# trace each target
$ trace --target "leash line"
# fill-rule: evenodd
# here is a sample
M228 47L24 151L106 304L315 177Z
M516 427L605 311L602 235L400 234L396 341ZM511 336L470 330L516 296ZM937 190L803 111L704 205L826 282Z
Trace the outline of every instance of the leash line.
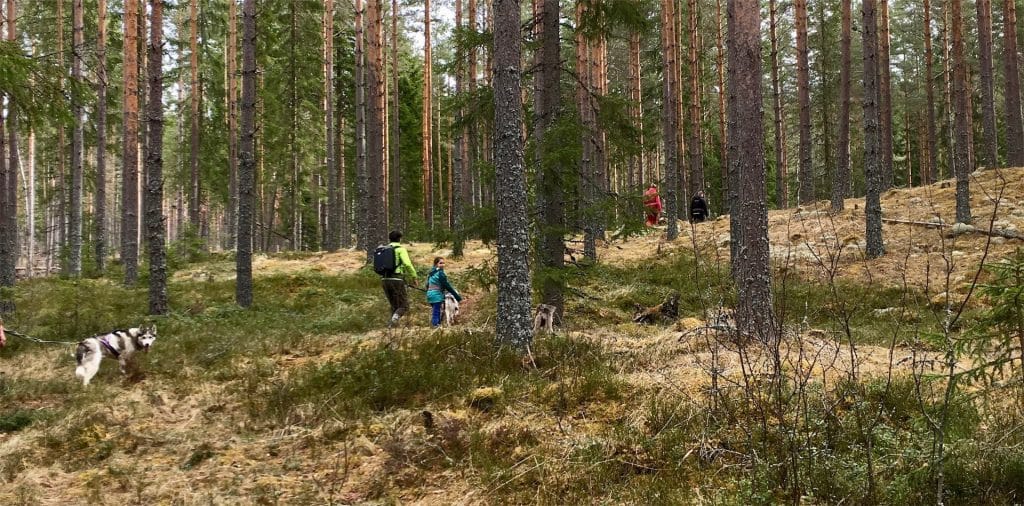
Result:
M45 340L37 338L9 329L4 329L6 334L8 334L33 342L43 344L52 344L75 345L78 343L76 342Z

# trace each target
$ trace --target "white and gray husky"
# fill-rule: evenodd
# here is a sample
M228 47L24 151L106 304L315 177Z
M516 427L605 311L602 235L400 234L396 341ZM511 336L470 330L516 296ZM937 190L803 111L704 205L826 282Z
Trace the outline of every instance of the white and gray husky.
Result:
M108 333L87 338L78 344L75 354L77 364L75 376L83 380L83 385L87 386L98 371L101 360L105 356L119 360L121 373L126 374L126 365L136 351L147 351L153 343L157 336L156 325L151 327L133 328L122 330L115 330Z

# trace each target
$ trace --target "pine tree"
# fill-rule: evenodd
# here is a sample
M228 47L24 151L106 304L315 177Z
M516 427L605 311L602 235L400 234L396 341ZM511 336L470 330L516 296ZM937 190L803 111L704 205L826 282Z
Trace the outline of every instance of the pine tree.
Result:
M878 84L879 132L879 150L882 179L882 191L887 190L893 186L894 176L894 167L891 84L890 39L888 0L878 0Z
M925 71L926 109L926 131L927 157L921 172L921 183L926 185L931 183L936 172L938 154L937 153L933 79L934 75L933 64L931 23L930 18L930 0L924 0L923 10L924 18Z
M851 62L851 0L842 0L841 66L840 71L840 103L838 144L836 166L832 183L832 211L837 212L844 210L844 199L849 196L850 178L850 126Z
M494 0L494 102L495 154L497 186L502 192L502 197L496 200L498 224L498 292L496 330L496 339L499 344L522 350L531 344L531 280L529 265L529 252L526 174L524 163L522 133L521 57L520 0Z
M256 0L243 0L242 60L242 85L239 154L239 200L236 263L236 303L242 307L251 307L253 300L252 267L252 256L253 244L252 237L255 209L255 172L256 166L254 154L256 93Z
M663 84L662 128L665 162L665 178L662 195L665 205L665 214L667 221L667 239L671 241L678 237L678 212L676 191L677 187L678 165L678 124L676 102L679 96L676 79L675 44L675 31L674 0L661 0Z
M190 59L189 65L191 74L190 93L191 114L190 119L190 178L189 221L193 231L199 234L200 228L201 186L200 169L200 146L201 118L200 114L202 95L202 83L199 77L198 18L198 0L189 0Z
M333 46L334 32L334 12L333 0L325 0L323 18L324 30L324 96L325 150L325 170L328 182L328 217L327 221L328 227L325 235L324 246L327 251L336 251L340 246L340 234L341 204L339 200L339 174L336 167L335 143L336 139L334 116L334 106L333 93L335 85L334 80L334 50Z
M728 4L728 47L729 127L730 171L736 174L742 229L731 231L731 240L739 244L739 255L733 258L737 296L736 316L739 330L746 335L755 336L768 343L779 338L772 305L767 213L766 177L763 146L764 141L761 111L762 98L760 74L761 58L759 28L760 22L758 0L731 0Z
M230 250L236 247L238 197L238 132L237 53L238 42L237 37L237 9L236 0L228 0L228 35L226 49L227 88L228 152L229 177L228 202L225 210L227 239L226 245Z
M961 8L961 0L951 0L951 10L953 65L954 136L954 173L956 180L956 217L958 222L971 223L969 179L971 168L970 153L971 147L969 133L971 126L971 109L968 101L967 74L963 32L963 22Z
M423 191L423 218L428 230L433 228L434 197L433 193L432 163L432 95L433 91L432 80L432 74L430 0L424 0L424 39L423 72L424 79L423 90L422 133L422 176L421 180Z
M535 144L536 148L538 201L540 228L539 248L537 253L539 265L543 268L542 302L555 306L561 315L564 308L562 285L558 275L564 264L564 231L563 184L561 166L552 160L548 151L556 145L550 133L556 124L561 107L560 80L561 60L559 38L559 0L542 0L539 24L539 47L535 77Z
M107 133L107 84L106 59L107 33L106 29L107 17L107 0L97 0L97 18L98 34L96 52L97 61L96 66L97 100L96 121L96 168L94 198L95 258L97 271L101 273L105 272L107 249L106 206L106 189L107 173L106 169Z
M162 29L162 14L163 0L150 0L150 24L151 32L147 55L149 97L147 101L148 116L147 121L147 133L149 137L146 152L146 182L145 217L148 238L149 268L149 315L162 315L168 313L167 274L165 247L165 219L162 208L163 204L163 79L162 66L163 52Z
M138 0L125 0L123 56L123 128L122 183L121 256L125 271L124 283L130 287L137 281L138 259L138 106L137 82L138 78L137 43Z
M690 164L689 195L705 190L703 160L702 139L703 135L701 126L703 113L701 103L702 85L702 75L699 57L700 51L698 0L689 0L689 33L690 101Z
M882 231L880 196L882 187L881 158L879 151L880 137L879 129L878 84L878 45L876 11L876 0L864 0L862 4L863 65L864 95L863 101L864 115L864 165L867 193L865 205L866 227L866 253L869 258L875 258L884 254Z
M1024 165L1024 116L1022 116L1020 83L1018 63L1016 5L1015 0L1004 0L1004 34L1003 53L1005 88L1004 92L1007 121L1006 129L1007 137L1007 161L1010 166L1019 167Z
M67 268L67 273L73 277L81 276L82 232L82 218L84 134L84 128L83 105L80 99L73 99L72 104L72 113L74 120L74 127L72 135L71 156L71 185L69 227L69 248ZM72 48L72 79L76 84L82 82L82 65L84 45L84 36L83 9L82 0L72 0L73 37Z
M799 108L799 204L807 204L815 201L815 184L812 160L812 151L809 79L808 40L807 32L808 28L807 0L795 0L797 73L797 89Z
M996 121L995 117L992 46L992 33L991 0L976 0L979 53L980 77L981 88L984 138L982 153L983 164L988 167L995 167L998 163Z
M366 66L367 105L366 120L366 166L368 185L368 195L367 234L366 252L368 261L376 244L384 243L387 235L386 222L387 216L384 191L384 119L383 115L384 79L382 63L382 15L381 0L369 0L367 4L366 19L366 37L367 41Z
M769 0L769 20L771 52L771 76L773 99L774 125L776 190L776 205L780 208L787 208L789 204L788 199L787 154L786 135L783 118L783 107L779 63L779 46L777 29L778 21L778 0Z

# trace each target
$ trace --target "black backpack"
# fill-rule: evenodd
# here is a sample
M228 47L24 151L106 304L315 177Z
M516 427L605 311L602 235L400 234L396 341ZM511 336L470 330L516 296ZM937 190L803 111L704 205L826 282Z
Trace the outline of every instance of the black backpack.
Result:
M373 265L374 271L380 275L385 277L394 275L397 266L396 259L395 248L390 245L380 245L375 250L373 256Z

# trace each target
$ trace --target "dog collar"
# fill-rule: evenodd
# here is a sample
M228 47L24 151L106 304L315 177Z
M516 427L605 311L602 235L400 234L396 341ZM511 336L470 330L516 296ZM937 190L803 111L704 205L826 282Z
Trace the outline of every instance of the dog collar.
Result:
M105 336L101 338L100 337L99 341L107 350L109 352L113 355L114 358L119 358L120 352L110 344L107 340Z

